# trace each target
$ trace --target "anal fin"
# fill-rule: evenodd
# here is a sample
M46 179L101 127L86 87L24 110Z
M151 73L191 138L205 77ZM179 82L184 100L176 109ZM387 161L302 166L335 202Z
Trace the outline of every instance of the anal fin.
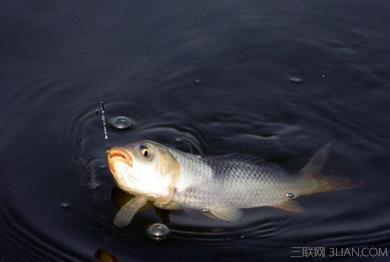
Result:
M281 209L285 211L286 211L294 213L299 213L303 211L304 209L300 206L298 202L294 200L287 200L278 204L273 206L273 207Z
M219 207L217 208L212 208L208 209L205 213L208 217L215 219L218 219L226 221L235 221L242 217L242 213L239 209L231 208Z

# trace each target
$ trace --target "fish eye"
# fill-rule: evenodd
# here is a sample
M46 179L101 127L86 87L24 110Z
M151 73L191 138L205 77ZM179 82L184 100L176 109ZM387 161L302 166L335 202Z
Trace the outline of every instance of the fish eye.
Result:
M150 153L149 149L145 146L144 145L140 145L139 148L140 151L143 157L144 156L145 158L149 158L150 157Z

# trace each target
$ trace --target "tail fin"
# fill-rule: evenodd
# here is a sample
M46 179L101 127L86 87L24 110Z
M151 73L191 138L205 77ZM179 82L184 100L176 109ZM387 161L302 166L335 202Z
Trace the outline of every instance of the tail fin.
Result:
M343 177L329 176L324 176L320 175L320 172L324 166L328 158L331 145L329 143L324 146L312 156L308 163L299 173L306 182L307 180L307 188L304 190L306 194L334 191L341 190L350 189L358 186L359 184L351 181L351 180Z
M306 165L299 173L300 174L305 178L311 178L316 175L318 175L324 166L327 160L328 160L330 148L331 146L329 142L314 154Z
M340 176L325 176L317 175L313 177L316 180L317 184L317 188L316 192L326 192L344 190L351 189L359 186L361 184L344 177Z

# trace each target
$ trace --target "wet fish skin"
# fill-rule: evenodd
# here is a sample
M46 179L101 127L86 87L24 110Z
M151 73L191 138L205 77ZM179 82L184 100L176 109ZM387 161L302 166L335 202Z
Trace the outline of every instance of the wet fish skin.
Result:
M130 220L139 209L148 201L152 201L156 207L171 210L182 208L187 208L205 210L213 217L225 220L236 220L241 216L239 209L266 206L271 206L294 212L298 212L303 209L292 199L304 195L350 188L352 184L343 178L327 177L318 175L327 160L330 146L326 145L316 153L299 173L293 174L275 164L269 163L256 157L242 154L232 154L213 157L202 157L171 148L152 141L142 141L122 147L112 148L108 154L109 167L118 186L135 197L119 211L115 223L121 226L129 224L126 218Z
M241 208L249 208L263 206L271 206L276 205L288 199L286 193L292 193L295 197L304 194L308 186L314 187L317 186L315 180L308 179L304 180L303 178L288 172L279 166L262 161L253 156L231 154L215 157L198 158L192 155L171 149L172 154L176 156L182 171L180 174L173 201L184 207L202 209L216 207Z

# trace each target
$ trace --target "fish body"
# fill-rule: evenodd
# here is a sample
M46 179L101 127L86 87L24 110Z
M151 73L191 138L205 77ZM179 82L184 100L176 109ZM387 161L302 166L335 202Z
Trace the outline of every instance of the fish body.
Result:
M279 166L248 155L231 154L214 157L204 157L187 153L150 141L142 141L127 146L114 148L109 151L108 156L110 169L119 187L127 192L136 196L137 201L133 200L138 206L152 200L157 207L168 209L187 208L209 211L211 217L227 220L236 220L240 215L239 209L266 206L278 207L287 210L296 212L301 209L292 199L303 195L345 188L345 181L319 176L319 172L327 159L329 146L324 147L316 153L305 167L297 174L290 173ZM127 212L122 212L121 218L128 220L128 213L136 213L133 203Z
M189 208L204 209L213 207L248 208L263 206L270 206L283 201L286 199L286 193L291 193L297 196L300 191L304 190L304 181L290 174L280 167L265 162L261 162L251 157L236 155L229 155L214 157L199 158L192 155L176 151L171 152L176 156L182 171L175 187L176 191L174 195L173 201L181 206Z

